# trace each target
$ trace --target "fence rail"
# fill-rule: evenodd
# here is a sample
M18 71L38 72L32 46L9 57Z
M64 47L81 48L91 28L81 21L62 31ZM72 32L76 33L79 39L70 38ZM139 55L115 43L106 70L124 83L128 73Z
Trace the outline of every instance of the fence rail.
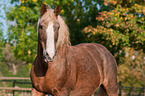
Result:
M17 95L20 96L30 96L31 94L30 95L31 89L31 83L30 78L16 77L0 77L0 82L10 82L12 83L12 87L0 87L0 96L1 96L1 94L2 91L6 92L4 93L11 92L12 94L8 96L14 96L15 96L15 92L24 92L26 95L22 94L24 95ZM145 96L145 87L132 87L122 86L122 83L121 82L117 83L119 84L119 94L117 95L122 96ZM22 88L16 85L19 85L17 84L23 85L27 85L25 84L29 85L30 88ZM6 96L8 95L2 95L2 96ZM26 92L28 93L30 94L26 94ZM22 93L18 93L20 94Z
M15 94L20 94L17 96L30 96L31 94L30 95L31 91L31 83L30 78L20 77L0 77L0 82L13 83L11 85L13 86L9 87L0 87L0 96L2 95L3 96L7 96L8 93L9 95L10 96L15 96ZM26 84L30 86L30 88L22 88L19 86L18 85L18 84L22 86L22 85L25 86L26 86Z
M20 77L0 77L0 81L7 80L11 80L9 81L16 80L30 80L30 78Z
M19 88L15 87L17 88L13 87L0 87L0 90L8 90L21 91L31 91L32 88L21 88L17 87Z

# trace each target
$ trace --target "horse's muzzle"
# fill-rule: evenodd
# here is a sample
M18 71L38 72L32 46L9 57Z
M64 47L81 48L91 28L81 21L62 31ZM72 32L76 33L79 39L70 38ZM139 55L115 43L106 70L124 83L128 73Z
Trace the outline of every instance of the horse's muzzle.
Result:
M56 51L55 50L55 54L52 59L46 51L43 52L44 60L46 62L53 62L55 59L56 55Z

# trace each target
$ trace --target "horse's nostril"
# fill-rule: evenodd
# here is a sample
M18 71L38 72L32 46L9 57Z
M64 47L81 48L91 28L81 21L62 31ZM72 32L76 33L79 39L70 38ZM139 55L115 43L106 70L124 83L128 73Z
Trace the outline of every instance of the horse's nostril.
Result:
M46 56L50 56L49 55L46 51Z

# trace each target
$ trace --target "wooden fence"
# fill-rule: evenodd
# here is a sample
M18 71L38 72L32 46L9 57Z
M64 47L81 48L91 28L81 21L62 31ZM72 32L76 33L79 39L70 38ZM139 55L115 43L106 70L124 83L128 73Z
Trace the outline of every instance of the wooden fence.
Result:
M145 96L145 85L144 87L140 87L126 86L122 86L121 80L118 84L119 84L119 94L117 95L122 96Z
M21 96L30 96L31 94L31 83L30 78L16 77L0 77L0 82L3 83L12 83L10 85L12 86L10 87L5 86L7 87L1 87L0 85L0 94L1 92L0 96L2 95L3 96L15 96L16 92L18 94L22 93ZM25 87L22 88L18 86L18 84L22 86L22 85L25 86L26 84L29 85L27 89L26 87L24 88Z
M30 96L31 94L31 83L30 78L14 77L0 77L0 83L9 83L7 82L11 83L11 87L1 87L0 85L0 96L2 95L3 96L15 96L15 94L20 94L21 92L21 95L16 95L19 96ZM122 96L145 96L145 87L132 87L122 86L122 83L121 82L117 83L119 84L119 94L117 95ZM9 93L9 95L5 95L7 94ZM19 86L20 85L22 86ZM27 86L28 85L30 86ZM1 94L2 93L4 94Z

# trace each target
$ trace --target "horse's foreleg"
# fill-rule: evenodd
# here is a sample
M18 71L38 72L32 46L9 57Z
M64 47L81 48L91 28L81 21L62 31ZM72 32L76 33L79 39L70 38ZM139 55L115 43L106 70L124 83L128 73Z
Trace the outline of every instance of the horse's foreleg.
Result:
M36 89L32 88L31 96L45 96L47 94L37 91Z

